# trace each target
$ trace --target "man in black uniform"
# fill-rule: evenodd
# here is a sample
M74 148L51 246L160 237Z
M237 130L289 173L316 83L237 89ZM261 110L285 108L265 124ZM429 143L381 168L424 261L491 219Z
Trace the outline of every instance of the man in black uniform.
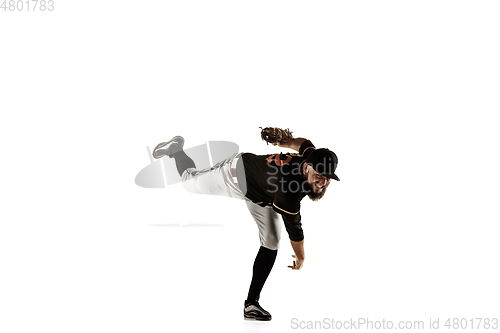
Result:
M165 156L174 158L185 190L196 193L228 196L245 200L248 208L258 227L261 246L254 262L252 279L247 297L244 303L244 317L259 320L271 320L271 314L259 305L260 294L274 264L279 246L281 229L283 222L295 254L291 269L300 270L303 266L305 260L303 231L301 225L300 202L306 196L315 201L322 198L332 179L339 180L335 173L338 161L336 154L327 149L317 149L308 139L288 137L275 143L278 147L294 149L298 154L287 153L283 154L256 155L249 153L238 153L208 169L197 170L192 159L187 156L183 150L184 138L177 136L170 141L161 143L153 150L153 157L158 158Z

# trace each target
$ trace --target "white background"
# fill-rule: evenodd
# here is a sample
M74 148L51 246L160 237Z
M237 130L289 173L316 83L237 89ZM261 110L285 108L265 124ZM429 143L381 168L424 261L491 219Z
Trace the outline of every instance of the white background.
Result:
M494 1L95 1L56 1L54 12L0 12L0 86L1 129L0 332L290 332L292 317L302 321L366 317L372 320L424 320L440 318L442 330L445 318L499 317L499 167L498 146L500 5ZM259 243L257 229L242 200L186 194L179 184L165 189L143 189L134 184L135 175L150 162L145 148L182 134L189 148L213 139L237 142L243 152L272 153L278 150L261 142L259 126L280 126L338 153L340 182L334 182L321 202L303 201L302 213L307 260L302 271L290 271L292 251L285 232L276 264L262 293L261 304L273 314L273 322L263 323L243 321L242 311ZM173 223L203 223L224 224L218 227L161 227Z

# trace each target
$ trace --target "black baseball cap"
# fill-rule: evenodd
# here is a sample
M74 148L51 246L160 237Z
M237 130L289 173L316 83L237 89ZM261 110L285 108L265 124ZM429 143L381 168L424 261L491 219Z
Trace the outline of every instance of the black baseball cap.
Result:
M332 178L338 181L340 180L336 174L334 173L336 169L338 163L338 159L335 153L331 150L324 148L313 150L307 157L306 162L319 174L328 178Z

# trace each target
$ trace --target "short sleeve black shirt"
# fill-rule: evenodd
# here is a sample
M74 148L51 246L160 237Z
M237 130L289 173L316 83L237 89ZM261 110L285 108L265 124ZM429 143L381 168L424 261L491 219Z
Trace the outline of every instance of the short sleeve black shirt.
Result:
M242 168L239 163L237 171L238 182L243 193L253 202L262 206L270 206L278 213L282 215L285 226L291 240L296 241L301 241L304 237L301 225L300 203L306 194L301 190L303 182L301 168L309 153L315 149L311 141L307 140L301 146L299 150L299 154L288 153L284 154L280 153L264 155L257 155L249 153L242 154Z

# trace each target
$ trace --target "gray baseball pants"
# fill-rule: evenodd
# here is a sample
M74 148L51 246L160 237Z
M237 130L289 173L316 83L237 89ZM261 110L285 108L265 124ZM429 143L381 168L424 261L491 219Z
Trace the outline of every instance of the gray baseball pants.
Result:
M225 196L245 200L247 206L250 213L256 222L259 232L260 244L265 247L271 250L277 250L279 247L281 232L281 225L280 216L269 206L263 207L254 203L245 196L239 188L236 176L236 165L242 153L238 153L218 163L210 168L199 170L191 168L183 172L182 177L182 183L184 188L188 191L193 193Z

